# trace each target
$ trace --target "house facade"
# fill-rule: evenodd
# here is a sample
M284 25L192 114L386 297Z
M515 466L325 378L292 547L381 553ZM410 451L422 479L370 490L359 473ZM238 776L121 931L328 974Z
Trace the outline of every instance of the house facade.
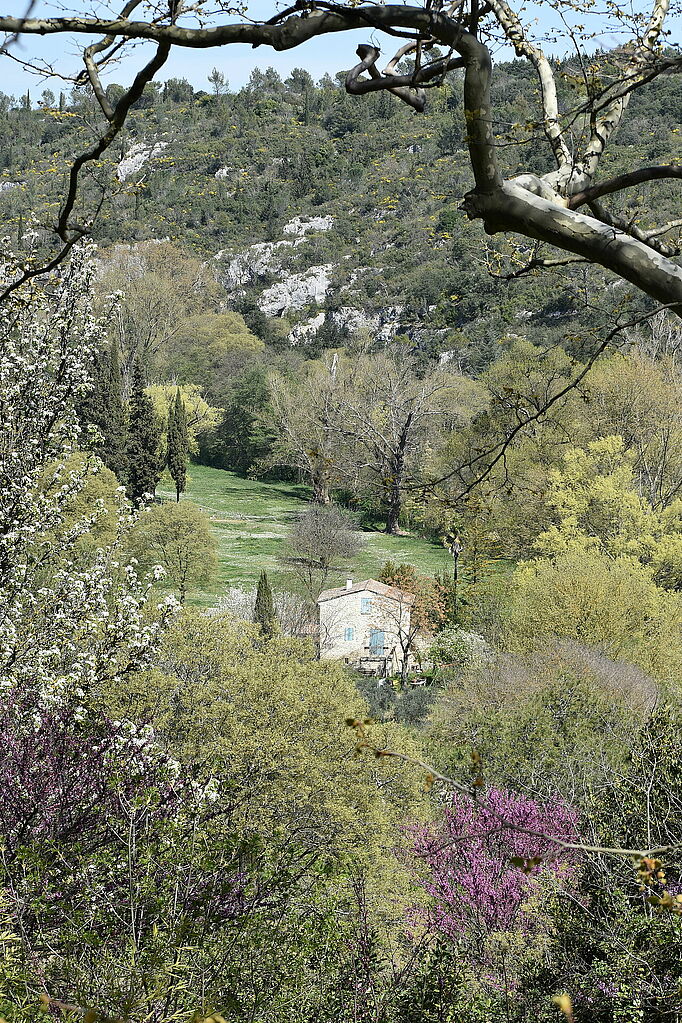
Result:
M374 674L385 675L400 671L405 657L404 649L409 647L411 609L414 602L413 594L371 579L356 583L349 579L344 587L323 591L318 598L320 659L340 659L363 671Z

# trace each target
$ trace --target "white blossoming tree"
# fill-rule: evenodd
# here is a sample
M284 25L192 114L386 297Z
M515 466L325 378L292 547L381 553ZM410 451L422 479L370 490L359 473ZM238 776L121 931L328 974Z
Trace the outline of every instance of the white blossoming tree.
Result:
M100 465L95 458L75 459L71 457L83 442L76 406L89 386L88 366L102 342L102 328L89 309L91 269L87 247L80 247L54 275L23 283L0 306L0 418L4 426L0 447L0 687L29 683L47 697L85 693L115 674L125 673L147 664L173 606L173 597L154 607L150 604L152 578L140 579L133 566L119 558L120 545L131 523L129 509L121 495L114 544L98 551L86 566L78 555L78 540L105 510L99 506L73 523L68 506ZM11 283L18 271L9 257L0 268L2 284Z

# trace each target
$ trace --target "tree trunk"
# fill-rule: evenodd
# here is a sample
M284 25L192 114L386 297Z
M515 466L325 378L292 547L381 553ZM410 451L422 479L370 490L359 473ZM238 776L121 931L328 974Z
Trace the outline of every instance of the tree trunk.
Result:
M389 494L386 520L385 533L389 535L398 535L399 531L399 521L402 504L402 496L400 483L394 480L391 485Z
M313 503L323 505L328 505L331 501L329 490L328 482L323 472L314 469L312 477Z
M409 645L407 650L403 650L403 656L401 664L401 685L403 686L407 683L409 670Z
M402 507L402 483L404 472L406 451L414 416L414 412L410 411L406 418L396 444L396 448L392 460L393 464L391 468L388 501L387 518L385 532L390 535L397 535L399 531L399 520Z

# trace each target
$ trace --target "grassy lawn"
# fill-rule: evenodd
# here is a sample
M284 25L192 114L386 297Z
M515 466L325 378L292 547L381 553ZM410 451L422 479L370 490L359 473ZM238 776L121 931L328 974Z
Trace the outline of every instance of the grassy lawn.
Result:
M262 570L266 570L275 584L284 571L277 558L284 553L283 542L292 520L305 506L308 495L307 487L289 483L273 483L244 479L228 471L201 466L191 466L185 497L195 502L209 516L218 545L219 570L217 580L210 590L193 593L189 603L211 605L231 586L251 587ZM349 567L332 578L331 585L342 585L348 575L357 580L376 576L385 561L408 562L427 575L451 567L449 555L441 546L415 536L392 537L376 532L365 532L365 548ZM171 481L166 474L157 491L163 499L174 499Z

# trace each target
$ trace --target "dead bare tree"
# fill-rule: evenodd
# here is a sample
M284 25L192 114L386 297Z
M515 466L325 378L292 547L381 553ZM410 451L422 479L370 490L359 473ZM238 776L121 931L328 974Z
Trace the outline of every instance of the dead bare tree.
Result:
M347 388L341 397L339 439L337 457L340 474L348 487L359 495L369 491L377 494L385 520L385 533L399 534L406 489L423 477L423 465L436 422L442 430L448 425L460 426L467 418L468 381L439 369L419 376L413 360L403 354L381 352L358 360L352 387Z

